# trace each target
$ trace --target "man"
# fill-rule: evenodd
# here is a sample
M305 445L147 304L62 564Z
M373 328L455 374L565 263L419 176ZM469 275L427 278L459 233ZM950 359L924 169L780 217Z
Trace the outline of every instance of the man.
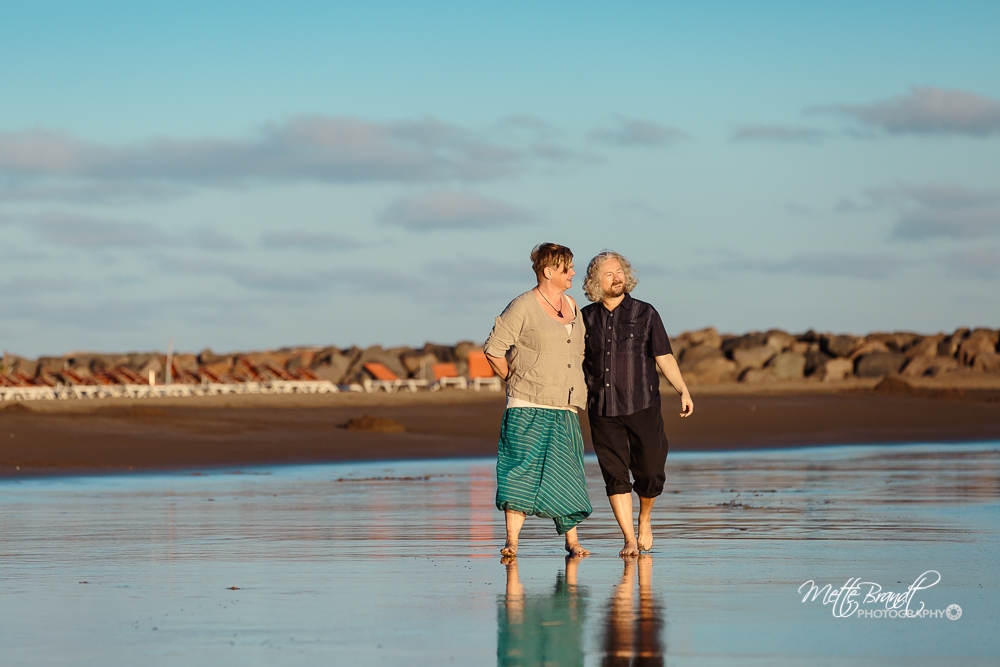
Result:
M606 485L607 495L625 540L620 556L633 556L652 548L651 509L663 488L668 445L664 430L660 404L658 368L681 397L681 418L693 413L693 402L672 352L669 340L659 315L650 304L634 299L629 294L637 284L630 263L617 252L603 251L590 262L583 288L591 304L582 309L586 330L584 369L588 390L587 408L594 446ZM638 540L633 525L632 490L637 492L640 502Z

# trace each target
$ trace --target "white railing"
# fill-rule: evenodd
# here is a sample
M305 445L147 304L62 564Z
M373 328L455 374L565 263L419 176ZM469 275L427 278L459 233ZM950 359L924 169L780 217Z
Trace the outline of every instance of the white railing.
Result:
M0 401L59 400L92 398L137 398L178 397L239 394L303 394L334 393L340 390L331 381L292 381L272 380L263 382L251 382L226 384L220 383L149 385L130 384L120 385L58 385L54 387L0 387Z

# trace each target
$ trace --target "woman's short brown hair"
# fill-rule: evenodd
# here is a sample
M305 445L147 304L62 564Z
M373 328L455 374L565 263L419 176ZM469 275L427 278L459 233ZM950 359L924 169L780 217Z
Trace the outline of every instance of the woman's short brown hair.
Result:
M530 258L532 262L532 267L537 277L540 278L544 276L544 268L550 267L554 269L567 269L572 262L573 256L572 251L568 247L552 243L543 243L534 247L531 253Z

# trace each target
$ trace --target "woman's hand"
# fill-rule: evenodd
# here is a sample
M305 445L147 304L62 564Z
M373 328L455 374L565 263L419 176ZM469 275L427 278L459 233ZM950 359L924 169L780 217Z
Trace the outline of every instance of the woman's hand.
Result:
M506 382L509 378L510 372L506 358L498 358L488 354L486 356L488 362L496 374L498 376Z

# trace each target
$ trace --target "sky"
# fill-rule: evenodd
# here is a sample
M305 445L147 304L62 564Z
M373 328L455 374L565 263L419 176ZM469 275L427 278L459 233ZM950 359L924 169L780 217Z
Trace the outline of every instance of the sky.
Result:
M1000 2L445 3L0 2L0 348L26 357L79 351L188 350L234 351L298 345L410 345L486 339L495 317L511 299L535 285L528 254L541 241L571 247L579 275L570 293L583 305L582 278L590 257L609 247L630 258L640 282L633 295L657 306L670 333L709 326L731 333L774 328L863 333L879 330L950 331L962 326L1000 325Z

